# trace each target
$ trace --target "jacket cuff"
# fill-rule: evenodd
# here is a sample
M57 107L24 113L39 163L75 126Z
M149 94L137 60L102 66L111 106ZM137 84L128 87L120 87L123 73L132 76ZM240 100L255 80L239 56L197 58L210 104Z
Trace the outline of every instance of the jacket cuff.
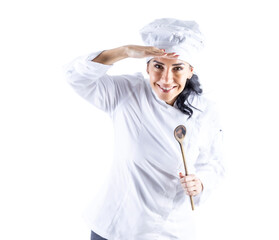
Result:
M97 72L99 76L105 75L104 74L114 65L108 65L96 62L91 61L101 53L104 51L97 51L85 56L80 57L75 63L75 70L81 74L92 75L94 75L95 76Z

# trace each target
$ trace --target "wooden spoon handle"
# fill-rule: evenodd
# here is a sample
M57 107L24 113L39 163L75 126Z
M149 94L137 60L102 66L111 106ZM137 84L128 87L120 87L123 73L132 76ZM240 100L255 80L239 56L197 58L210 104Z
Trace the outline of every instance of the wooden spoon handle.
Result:
M180 142L180 145L181 149L183 160L185 172L185 175L188 176L187 166L186 163L184 151L183 146ZM193 198L191 195L190 198L192 210L194 210L194 205Z
M193 212L194 210L194 205L193 198L194 197L190 196L191 205Z

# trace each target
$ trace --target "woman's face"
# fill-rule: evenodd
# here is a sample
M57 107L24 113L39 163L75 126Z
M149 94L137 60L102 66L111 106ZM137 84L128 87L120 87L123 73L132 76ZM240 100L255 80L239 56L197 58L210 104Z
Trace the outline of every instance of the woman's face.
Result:
M151 59L147 66L147 72L150 78L150 84L152 88L160 99L165 101L168 105L173 105L177 97L183 90L185 86L187 79L191 78L193 74L193 69L187 62L174 58L158 57L154 57L156 58Z

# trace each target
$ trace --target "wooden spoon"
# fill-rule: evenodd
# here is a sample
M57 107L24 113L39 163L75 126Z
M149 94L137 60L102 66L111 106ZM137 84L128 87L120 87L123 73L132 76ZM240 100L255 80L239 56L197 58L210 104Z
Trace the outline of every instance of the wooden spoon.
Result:
M183 146L183 141L185 137L186 133L186 127L184 125L180 125L176 127L174 131L174 135L175 139L179 142L182 154L184 164L185 174L187 177L188 175L188 173L186 163L184 151ZM192 196L190 196L191 206L192 206L192 210L194 210L194 204Z

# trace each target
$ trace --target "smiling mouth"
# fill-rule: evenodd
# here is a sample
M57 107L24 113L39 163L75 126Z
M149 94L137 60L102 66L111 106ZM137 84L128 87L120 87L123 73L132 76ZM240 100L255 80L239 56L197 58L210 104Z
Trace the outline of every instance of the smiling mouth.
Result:
M167 93L174 89L176 86L175 86L168 88L161 87L159 84L157 84L161 90L162 92Z

